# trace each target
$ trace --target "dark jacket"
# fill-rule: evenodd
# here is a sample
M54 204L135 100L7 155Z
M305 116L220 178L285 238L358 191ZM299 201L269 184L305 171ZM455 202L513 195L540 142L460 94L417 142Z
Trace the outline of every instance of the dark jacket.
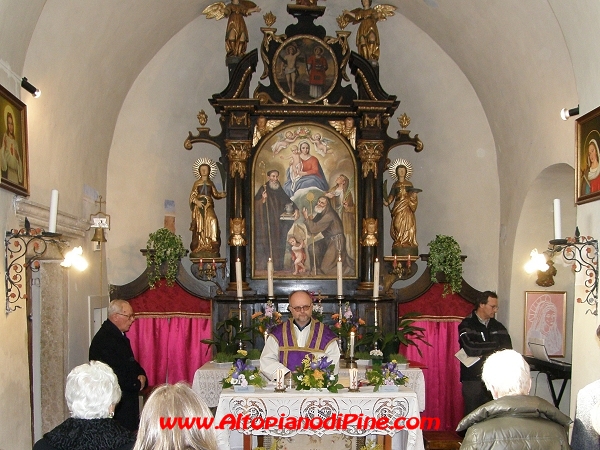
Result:
M33 450L129 450L133 448L135 441L134 435L128 430L124 428L112 419L108 418L102 419L81 419L69 418L64 422L45 434L44 437L34 444Z
M89 351L89 359L103 362L110 366L116 374L122 393L122 398L115 411L115 420L125 427L133 431L137 430L139 421L139 392L142 384L137 377L141 375L147 376L145 371L135 359L129 340L110 320L106 320L93 338Z
M512 349L512 342L507 330L501 323L494 318L489 320L487 327L480 322L474 310L471 314L461 321L458 328L460 348L463 348L468 356L477 356L481 357L479 361L468 368L463 364L460 365L461 369L460 381L472 381L481 380L481 374L483 363L486 357L498 350L508 349Z
M468 430L461 446L461 450L520 450L524 449L533 450L561 450L570 449L568 442L568 429L571 419L548 402L536 396L523 395L505 396L487 403L483 405L462 419L458 426L457 431Z

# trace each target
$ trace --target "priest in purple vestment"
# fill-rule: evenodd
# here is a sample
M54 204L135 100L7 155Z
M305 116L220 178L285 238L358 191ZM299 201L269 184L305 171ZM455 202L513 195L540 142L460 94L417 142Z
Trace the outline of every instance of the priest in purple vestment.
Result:
M312 318L312 299L308 292L301 290L292 292L289 297L289 310L292 316L289 320L275 327L267 339L260 360L261 371L270 380L274 379L278 369L283 369L287 372L293 370L299 365L306 354L312 353L318 356L325 354L335 365L335 373L337 374L339 367L340 353L337 341L337 336L324 324Z

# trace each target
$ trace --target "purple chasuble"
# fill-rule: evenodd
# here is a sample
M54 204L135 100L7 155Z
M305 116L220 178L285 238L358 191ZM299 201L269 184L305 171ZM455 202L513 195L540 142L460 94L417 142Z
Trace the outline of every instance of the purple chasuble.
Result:
M293 329L293 319L290 319L275 327L271 332L272 336L276 338L279 345L279 359L282 364L292 371L301 364L303 358L309 353L319 352L324 353L324 351L331 341L337 339L337 336L324 324L314 319L311 319L309 336L305 347L299 347Z

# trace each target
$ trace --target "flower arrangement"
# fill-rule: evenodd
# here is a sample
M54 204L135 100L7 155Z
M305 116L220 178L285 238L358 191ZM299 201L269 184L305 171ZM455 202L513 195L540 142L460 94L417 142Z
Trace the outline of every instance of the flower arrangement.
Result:
M375 349L373 350L371 350L370 353L369 353L372 358L383 358L383 354L381 350Z
M362 318L355 317L349 305L349 302L345 302L343 315L340 319L340 315L336 313L332 315L332 319L336 322L330 326L333 332L340 338L348 339L351 332L355 332L357 341L362 340L362 335L358 333L360 327L365 325L366 323Z
M268 300L265 305L265 312L258 311L252 315L253 327L262 335L265 331L270 332L272 328L281 323L281 314L277 312L275 307L272 301Z
M223 388L227 388L237 386L245 387L250 385L258 387L262 387L266 386L266 383L259 373L259 369L250 364L246 364L243 359L237 359L232 365L226 378L225 377L222 381Z
M335 364L324 355L318 358L309 353L304 358L301 363L292 374L292 378L295 382L296 390L310 390L311 388L326 389L334 394L344 387L338 383L338 376L334 374Z
M392 360L391 362L382 364L380 367L376 367L366 372L366 376L369 383L374 386L374 391L377 392L380 386L385 385L398 386L407 384L408 378L400 370L396 361Z
M323 314L323 307L320 300L318 302L314 303L313 304L312 314L312 318L321 322L323 322L324 315Z

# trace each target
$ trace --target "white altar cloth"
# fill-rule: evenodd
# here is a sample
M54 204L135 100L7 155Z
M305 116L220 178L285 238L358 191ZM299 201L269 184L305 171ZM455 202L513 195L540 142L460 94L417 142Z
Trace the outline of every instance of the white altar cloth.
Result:
M213 362L207 362L200 368L195 373L192 386L193 390L200 395L209 407L216 407L219 402L219 397L222 390L221 380L226 377L230 367L230 365L225 368L219 367ZM411 390L415 391L417 395L419 411L424 411L425 407L425 381L423 371L417 368L410 368L401 371L409 378L406 387ZM342 367L339 371L339 377L349 379L349 374L348 369ZM358 367L358 373L359 379L365 379L366 367Z
M373 392L373 387L362 387L359 392L349 392L345 389L336 394L325 391L306 391L288 390L283 393L274 392L272 386L247 393L236 392L232 389L224 389L220 396L215 417L215 426L228 414L265 418L270 417L319 417L324 420L334 414L338 415L353 414L376 418L388 417L390 425L400 417L408 418L415 417L420 419L417 395L415 392L403 387L397 392ZM352 425L345 429L327 429L321 428L317 430L303 429L280 429L276 426L268 429L244 430L244 434L265 435L281 437L290 437L298 434L317 435L342 434L354 436L392 435L392 450L424 450L422 430L419 428L411 430L381 429L360 429ZM241 433L227 429L217 430L219 450L242 449Z

